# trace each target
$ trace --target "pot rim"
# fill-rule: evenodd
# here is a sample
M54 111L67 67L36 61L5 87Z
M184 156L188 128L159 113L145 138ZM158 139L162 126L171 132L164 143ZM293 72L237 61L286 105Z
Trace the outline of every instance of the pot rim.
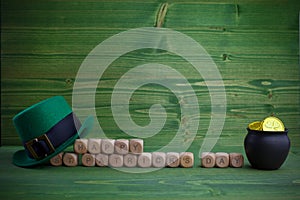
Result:
M267 131L253 130L249 129L249 127L247 127L247 129L248 133L263 134L286 134L288 133L288 129L286 128L285 127L285 131Z

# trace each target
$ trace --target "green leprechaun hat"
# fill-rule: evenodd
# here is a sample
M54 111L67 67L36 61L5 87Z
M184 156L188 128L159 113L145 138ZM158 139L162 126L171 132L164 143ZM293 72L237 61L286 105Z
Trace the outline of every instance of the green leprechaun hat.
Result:
M29 167L48 162L53 157L61 152L69 146L73 144L78 137L83 137L91 130L93 123L93 117L88 117L82 125L79 120L72 111L70 107L62 96L56 96L42 101L24 110L16 115L13 119L14 125L22 141L25 150L20 150L14 153L13 158L13 163L18 166L23 167Z

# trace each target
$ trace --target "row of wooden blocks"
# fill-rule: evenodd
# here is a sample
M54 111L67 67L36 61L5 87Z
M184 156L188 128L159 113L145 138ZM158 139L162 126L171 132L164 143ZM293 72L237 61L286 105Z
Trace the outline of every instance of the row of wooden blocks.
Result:
M143 140L141 139L119 139L115 140L111 139L103 139L92 138L88 139L77 139L74 144L74 152L78 154L83 154L87 153L96 154L102 153L103 154L117 154L124 155L130 153L135 154L139 154L143 153Z
M168 167L174 168L175 167L191 168L194 164L194 157L193 153L189 152L184 152L180 153L174 152L170 152L166 153L162 152L157 152L149 153L145 152L138 154L134 154L130 153L122 155L123 154L102 154L104 153L97 154L93 154L89 153L79 154L72 152L65 152L57 155L50 159L50 163L54 166L59 166L64 165L69 167L74 166L81 165L89 167L94 166L98 166L102 167L106 166L115 167L143 167L141 168L155 167L159 168Z
M66 166L75 166L79 165L88 166L100 166L123 167L180 167L189 168L194 166L194 155L190 152L184 152L180 153L174 152L170 152L166 153L162 152L155 152L151 153L143 151L144 143L142 139L119 139L115 140L111 139L105 139L91 138L89 139L79 139L75 140L73 148L74 148L74 152L61 153L50 160L50 163L55 166L60 166L64 164ZM220 152L216 153L208 152L204 152L201 156L201 166L206 168L219 167L219 168L232 167L238 168L243 166L244 162L243 154L237 153L229 153Z
M244 163L244 158L242 154L240 153L229 153L220 152L216 153L208 152L204 152L201 156L201 166L207 168L217 167L220 168L232 167L237 168L243 167Z

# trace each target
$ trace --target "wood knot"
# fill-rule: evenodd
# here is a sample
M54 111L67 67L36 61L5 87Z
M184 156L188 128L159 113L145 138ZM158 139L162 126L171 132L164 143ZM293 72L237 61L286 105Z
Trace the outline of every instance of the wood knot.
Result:
M228 54L223 54L222 56L222 60L225 61L229 61L230 59Z
M65 80L65 82L67 86L71 86L73 84L73 80L69 78Z
M168 3L163 3L161 6L157 15L155 26L158 27L162 27L162 26L164 22L165 17L167 12L168 7Z

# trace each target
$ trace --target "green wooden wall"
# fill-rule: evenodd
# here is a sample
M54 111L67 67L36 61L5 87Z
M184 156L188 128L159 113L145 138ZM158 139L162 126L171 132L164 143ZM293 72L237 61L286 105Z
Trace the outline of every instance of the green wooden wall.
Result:
M300 2L296 0L234 0L210 1L206 0L144 1L136 0L90 1L76 0L72 1L64 0L53 1L49 0L1 0L1 137L2 145L19 145L21 142L12 124L12 117L23 109L41 100L56 95L63 95L71 105L73 86L77 71L87 54L98 44L113 35L134 28L159 26L179 31L191 37L203 46L212 57L222 75L226 90L227 104L227 111L225 125L220 139L215 149L226 151L226 146L231 146L238 151L242 150L243 141L247 124L273 114L281 118L288 128L293 147L299 146L300 112L299 97L300 91L299 74L299 18ZM110 101L113 88L122 75L135 66L155 61L172 67L182 73L190 82L198 97L201 119L198 133L193 146L196 150L201 143L207 130L211 115L209 91L203 85L203 80L187 62L180 57L166 52L150 49L144 49L128 53L119 58L107 69L99 83L95 100L98 119L107 136L115 138L128 137L116 126L110 108ZM137 124L142 125L149 123L148 110L152 104L159 103L167 108L168 118L164 129L154 137L145 139L152 147L166 144L173 136L180 123L180 102L168 89L154 85L147 85L134 92L130 106L131 117ZM146 145L146 150L152 148Z

